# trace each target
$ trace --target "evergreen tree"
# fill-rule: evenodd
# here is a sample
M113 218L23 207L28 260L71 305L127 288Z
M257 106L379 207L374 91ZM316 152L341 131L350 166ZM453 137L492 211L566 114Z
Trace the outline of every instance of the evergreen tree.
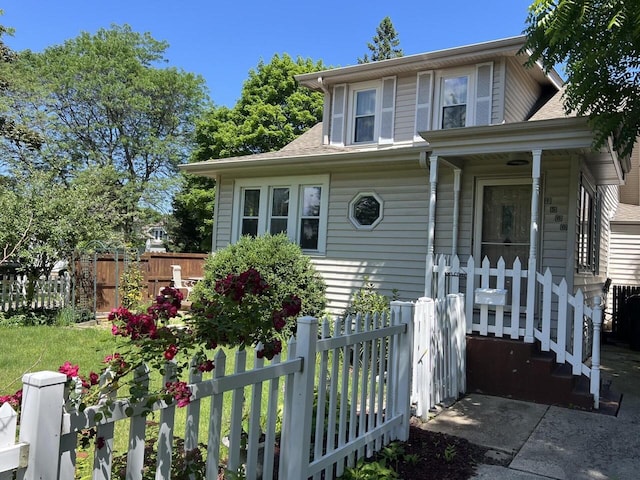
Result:
M403 50L399 47L400 41L397 33L389 16L386 16L380 23L376 30L376 34L373 38L373 43L366 44L371 53L371 59L366 53L363 58L358 58L358 63L368 63L371 61L376 61L399 57L403 57Z

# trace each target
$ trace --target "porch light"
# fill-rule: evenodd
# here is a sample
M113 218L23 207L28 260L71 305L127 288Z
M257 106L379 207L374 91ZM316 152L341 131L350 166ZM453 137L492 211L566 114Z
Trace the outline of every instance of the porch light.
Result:
M527 165L529 164L529 160L523 159L512 159L508 161L507 160L506 165L511 166L522 166Z

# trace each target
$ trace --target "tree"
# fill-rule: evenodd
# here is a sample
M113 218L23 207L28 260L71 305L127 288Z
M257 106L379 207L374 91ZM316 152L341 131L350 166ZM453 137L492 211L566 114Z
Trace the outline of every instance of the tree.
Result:
M184 185L180 191L175 195L173 203L173 215L170 222L168 232L173 248L181 252L192 252L205 253L211 251L213 228L213 214L215 199L215 181L210 178L185 174Z
M12 250L11 259L19 264L21 271L27 275L26 302L30 305L35 291L36 281L42 276L48 275L58 260L71 260L73 251L80 242L98 238L105 238L109 235L108 218L114 214L107 208L99 186L100 178L95 176L95 171L82 172L70 185L61 182L52 171L34 170L27 176L17 175L4 182L4 187L0 192L0 244L18 246Z
M636 0L614 0L610 1L594 0L535 0L530 7L525 31L527 38L523 51L531 51L530 66L539 60L547 71L560 63L566 62L567 85L564 94L564 106L566 111L588 116L595 133L594 147L599 148L607 145L608 139L612 137L614 150L625 157L631 153L635 140L640 134L640 3Z
M316 62L298 57L295 61L287 54L280 56L276 54L272 58L270 63L259 62L257 68L249 72L249 77L244 83L240 99L232 109L225 107L212 107L198 122L196 128L196 139L198 146L194 153L193 159L199 161L211 159L260 153L280 149L322 119L323 97L321 93L310 91L297 85L293 75L323 70L322 62Z
M294 75L324 70L322 62L314 62L310 59L298 58L294 61L288 54L275 54L269 63L259 62L255 70L251 70L242 90L241 98L233 108L212 106L198 121L196 127L196 138L197 146L191 160L198 161L260 153L280 149L321 120L323 107L323 95L300 87L295 82ZM174 200L173 222L170 228L170 235L177 249L181 251L210 251L213 226L214 180L186 175L183 187Z
M38 149L41 144L41 138L26 126L16 121L11 114L11 110L8 105L4 100L6 93L11 90L12 86L9 72L14 68L14 64L17 57L15 53L4 43L3 38L6 35L10 35L14 32L10 28L0 25L0 98L3 98L0 102L0 137L15 144L19 144L31 149ZM4 12L0 10L0 16Z
M367 46L371 53L370 60L367 53L363 57L358 59L359 64L399 57L403 56L403 50L399 48L400 41L397 33L389 16L385 16L376 29L376 34L373 38L373 43L367 43Z
M47 48L43 53L21 52L18 59L17 79L29 90L29 96L14 95L14 106L28 123L36 126L44 139L43 146L38 152L28 152L23 148L14 148L11 152L15 167L46 168L68 182L84 170L97 169L110 173L101 184L104 188L103 197L112 200L111 205L119 207L112 219L127 241L138 241L136 229L143 208L168 200L177 176L177 165L186 161L191 153L195 120L202 110L206 98L204 80L199 76L163 66L167 43L154 40L149 33L138 34L125 25L100 30L93 35L83 33L61 45Z

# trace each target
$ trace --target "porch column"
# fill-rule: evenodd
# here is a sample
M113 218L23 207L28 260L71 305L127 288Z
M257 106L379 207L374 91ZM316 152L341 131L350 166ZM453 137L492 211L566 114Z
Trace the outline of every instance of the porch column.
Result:
M458 168L454 168L454 193L453 216L452 239L452 256L457 256L459 225L459 204L461 184L461 176L462 170Z
M526 321L524 342L529 343L534 343L534 312L536 293L537 252L539 232L538 217L539 213L540 187L541 156L542 150L538 149L532 151L532 180L530 234L530 245L528 265L527 292Z
M434 154L430 156L430 191L429 208L427 240L427 252L425 278L425 289L424 296L429 297L431 296L433 275L434 253L435 220L436 206L436 197L438 173L438 156Z

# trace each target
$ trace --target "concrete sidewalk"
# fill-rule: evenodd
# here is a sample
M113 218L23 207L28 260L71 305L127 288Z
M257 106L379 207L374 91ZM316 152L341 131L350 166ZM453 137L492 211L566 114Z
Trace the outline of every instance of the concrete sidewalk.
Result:
M640 478L640 352L610 345L602 345L602 375L604 383L612 381L611 389L624 395L617 416L602 414L475 394L466 396L425 424L423 428L465 438L473 443L491 448L486 465L479 465L474 479L532 480L537 479L574 480L634 480Z

